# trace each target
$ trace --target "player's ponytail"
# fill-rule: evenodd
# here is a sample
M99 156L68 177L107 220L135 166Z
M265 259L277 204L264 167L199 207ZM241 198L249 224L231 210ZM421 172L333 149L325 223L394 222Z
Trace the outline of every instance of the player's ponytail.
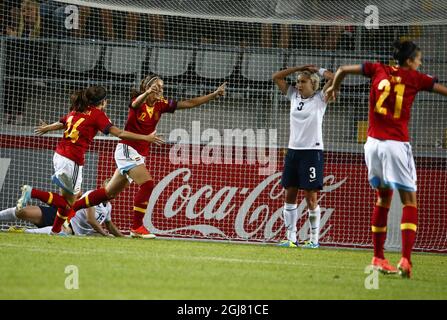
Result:
M396 40L393 44L393 58L398 62L399 66L403 66L409 58L410 59L414 60L416 56L420 49L416 44L411 41L406 41L402 42L398 40Z
M87 110L91 106L98 106L105 98L106 100L107 92L104 87L97 86L93 86L83 90L79 90L73 93L70 98L71 100L71 106L70 111L83 112Z
M73 92L70 97L71 104L70 111L78 111L79 106L82 104L82 100L83 90L78 90L74 92Z

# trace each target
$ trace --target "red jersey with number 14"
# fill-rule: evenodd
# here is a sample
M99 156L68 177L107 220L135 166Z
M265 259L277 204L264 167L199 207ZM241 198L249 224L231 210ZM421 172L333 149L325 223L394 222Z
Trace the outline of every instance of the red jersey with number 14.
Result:
M167 112L172 113L176 110L177 102L173 100L169 100L162 98L156 101L153 105L150 106L144 103L137 108L132 108L133 99L129 106L129 112L125 127L125 130L134 133L146 135L151 134L156 128L156 126L162 114ZM133 147L141 156L147 157L149 152L149 143L145 141L139 141L123 140L120 142Z
M391 66L380 63L365 62L362 66L363 74L371 79L371 83L369 109L369 119L368 136L382 140L392 140L408 142L409 138L408 124L410 118L411 108L416 95L420 91L431 91L437 79L414 70L404 69L397 66Z
M85 154L98 131L108 134L112 123L104 112L94 107L90 107L86 112L77 112L73 111L60 119L59 122L63 123L65 127L63 137L60 141L57 146L56 152L65 157L72 160L77 164L83 166L85 159Z

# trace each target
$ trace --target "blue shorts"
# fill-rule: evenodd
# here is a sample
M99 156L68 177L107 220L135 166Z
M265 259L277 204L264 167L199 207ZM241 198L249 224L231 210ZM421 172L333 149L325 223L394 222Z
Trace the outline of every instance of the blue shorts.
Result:
M284 166L281 182L282 186L286 189L290 187L295 187L306 190L322 190L323 186L323 171L324 161L323 150L300 150L288 149L285 157Z
M39 228L47 227L48 226L52 226L54 222L57 213L57 209L53 207L47 206L39 206L40 209L42 213L42 223L38 225L35 225Z

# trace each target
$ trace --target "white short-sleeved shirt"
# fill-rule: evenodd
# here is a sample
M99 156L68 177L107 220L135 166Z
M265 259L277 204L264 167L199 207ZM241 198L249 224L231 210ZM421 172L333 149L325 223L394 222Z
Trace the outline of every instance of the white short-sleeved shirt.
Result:
M77 210L76 214L70 221L73 231L75 235L90 235L96 232L93 228L88 222L87 215L87 209L82 209L78 211ZM105 203L102 203L94 207L95 209L95 218L100 225L105 221L111 221L111 215L112 207L109 201ZM90 191L82 195L84 196L90 193Z
M322 135L322 127L323 119L327 104L324 100L324 96L322 91L318 91L312 96L308 98L302 98L295 87L289 86L287 93L287 98L291 101L290 114L290 127L289 148L297 150L304 149L324 150Z

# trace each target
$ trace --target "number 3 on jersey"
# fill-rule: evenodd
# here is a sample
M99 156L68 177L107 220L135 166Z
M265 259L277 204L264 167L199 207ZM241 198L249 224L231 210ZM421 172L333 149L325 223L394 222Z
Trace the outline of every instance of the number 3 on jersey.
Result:
M378 88L379 90L383 90L383 92L380 96L376 104L375 108L375 112L380 113L378 114L386 115L388 110L382 106L384 102L390 94L391 84L388 79L384 79L379 83ZM396 94L395 108L393 117L396 119L400 118L402 109L404 90L405 92L405 85L400 83L395 85L394 90Z
M72 124L73 116L70 116L67 120L67 128L64 133L64 137L67 138L71 139L71 142L74 143L79 139L79 132L77 129L80 124L84 121L85 121L85 118L80 118L72 127Z

